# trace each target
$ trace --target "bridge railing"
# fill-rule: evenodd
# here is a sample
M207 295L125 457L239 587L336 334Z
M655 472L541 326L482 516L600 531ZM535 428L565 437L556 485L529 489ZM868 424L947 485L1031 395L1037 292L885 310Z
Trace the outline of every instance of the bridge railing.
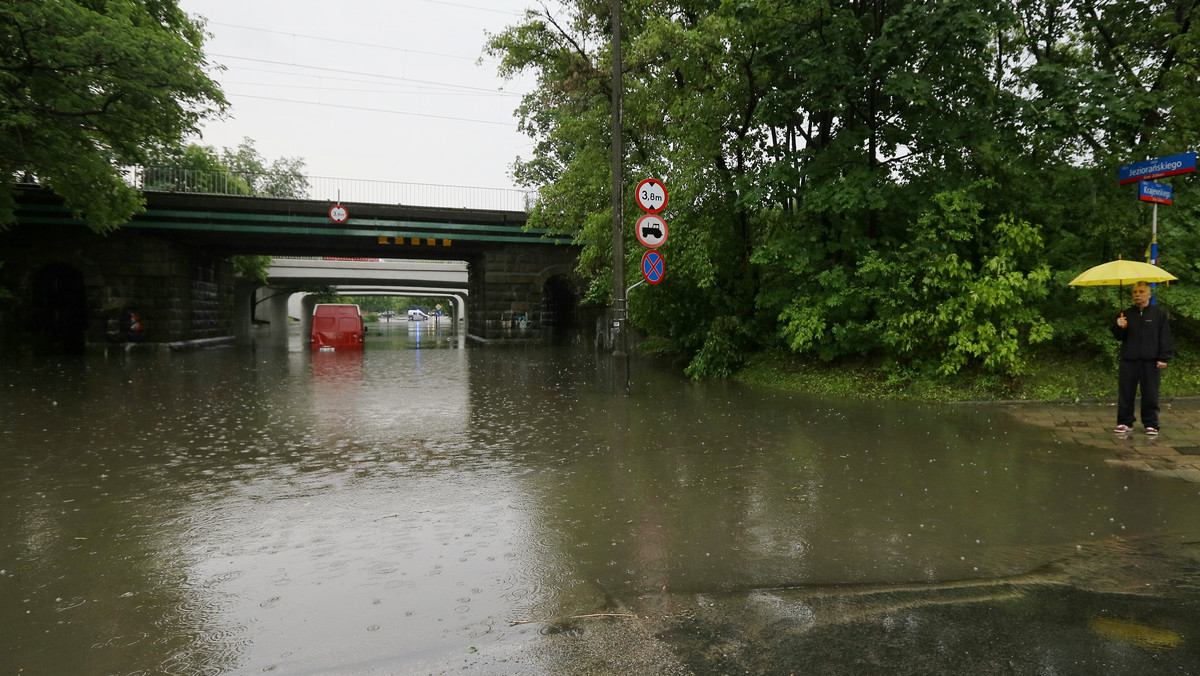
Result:
M411 183L284 174L259 174L243 172L183 169L175 167L151 167L125 167L124 176L127 183L141 190L200 194L239 195L371 204L396 204L408 206L516 211L529 211L534 198L533 193L512 189Z

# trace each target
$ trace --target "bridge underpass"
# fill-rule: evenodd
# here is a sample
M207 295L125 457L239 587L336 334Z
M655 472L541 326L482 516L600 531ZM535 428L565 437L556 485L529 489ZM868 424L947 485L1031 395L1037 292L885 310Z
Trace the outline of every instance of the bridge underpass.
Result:
M107 236L92 233L47 190L21 187L17 191L17 225L0 234L0 283L15 291L19 301L0 308L0 330L14 328L32 344L104 345L114 339L106 330L123 311L135 311L143 319L142 341L174 348L233 341L249 315L240 305L252 292L234 274L229 255L320 256L466 262L467 334L479 342L526 342L568 326L575 319L583 285L575 274L579 248L568 239L525 227L524 212L416 207L402 205L344 204L350 215L343 223L331 220L332 203L325 201L146 192L147 210ZM395 279L341 278L338 283L400 288ZM424 289L434 284L426 278L404 286ZM436 286L457 289L459 281Z
M289 316L300 320L302 334L306 334L311 326L312 309L316 303L315 295L294 289L301 287L330 287L339 294L351 296L412 296L444 297L453 302L457 331L466 332L468 284L468 265L461 261L373 260L342 260L282 258L275 260L268 272L268 286L256 289L253 295L242 294L235 309L235 315L245 330L235 330L236 335L249 337L249 327L254 311L248 304L267 302L272 341L279 344L286 344Z

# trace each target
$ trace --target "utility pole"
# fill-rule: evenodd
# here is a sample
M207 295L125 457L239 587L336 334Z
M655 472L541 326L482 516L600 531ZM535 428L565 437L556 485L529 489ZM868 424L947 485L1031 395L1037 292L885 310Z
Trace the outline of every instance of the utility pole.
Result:
M624 197L622 115L622 100L623 88L622 77L623 63L621 45L621 0L610 0L610 18L612 25L612 104L611 127L612 203L612 245L613 265L612 276L613 310L612 328L618 392L627 396L629 392L629 368L626 347L627 292L625 286L623 237L624 233L623 213Z

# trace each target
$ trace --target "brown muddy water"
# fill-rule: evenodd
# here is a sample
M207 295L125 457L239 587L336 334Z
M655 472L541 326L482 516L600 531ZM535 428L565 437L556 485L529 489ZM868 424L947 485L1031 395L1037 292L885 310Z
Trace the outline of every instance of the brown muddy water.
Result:
M8 358L0 371L0 674L1200 674L1200 486L1106 466L1097 449L1056 443L1045 430L1023 426L997 408L827 400L718 383L694 384L653 363L634 363L632 397L613 396L609 363L583 347L467 348L459 338L398 323L374 331L363 354L308 354L295 336L289 350L262 345L187 353Z

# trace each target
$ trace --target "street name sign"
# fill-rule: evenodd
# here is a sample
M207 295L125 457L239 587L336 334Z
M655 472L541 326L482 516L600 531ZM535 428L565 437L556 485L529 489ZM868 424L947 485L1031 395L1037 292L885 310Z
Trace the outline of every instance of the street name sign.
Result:
M1150 181L1139 181L1139 200L1153 202L1159 204L1171 205L1173 191L1171 186Z
M666 241L668 234L667 224L662 218L654 214L645 214L637 220L635 227L635 233L638 241L648 248L656 248L660 246Z
M1126 165L1122 165L1119 169L1119 183L1122 184L1171 176L1179 174L1195 172L1197 164L1197 152L1192 152Z

